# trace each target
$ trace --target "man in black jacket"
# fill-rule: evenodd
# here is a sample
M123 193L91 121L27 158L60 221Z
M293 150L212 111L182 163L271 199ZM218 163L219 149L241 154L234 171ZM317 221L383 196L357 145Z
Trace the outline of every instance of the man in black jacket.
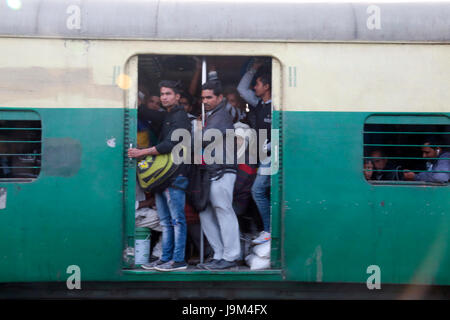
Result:
M382 150L374 150L369 156L373 157L372 162L375 170L373 172L371 180L388 181L401 180L401 176L399 174L399 167L397 167L392 163L389 160L386 156L385 152Z
M158 214L163 231L162 246L163 253L160 259L148 265L142 265L146 269L155 269L159 271L169 271L186 269L187 265L185 261L186 230L185 207L185 193L188 183L187 174L188 164L181 164L175 174L170 186L166 188L163 192L156 192L155 197ZM180 95L180 86L179 82L169 81L163 81L159 84L161 97L161 104L167 111L163 112L147 109L139 109L139 117L147 122L151 121L152 126L155 131L159 133L159 143L155 146L145 149L141 149L129 148L128 153L129 157L138 158L150 155L154 155L171 153L178 141L172 141L171 137L173 132L177 129L185 129L190 132L190 123L183 107L179 105Z
M219 142L216 149L208 150L212 142L203 142L204 152L204 160L211 178L210 195L210 202L205 210L200 213L201 226L210 244L214 251L213 261L197 266L209 270L218 270L229 269L237 266L236 261L240 256L240 250L239 228L238 221L232 206L233 196L233 190L236 178L236 169L237 167L234 155L234 149L227 149L226 136L226 130L229 129L233 130L233 120L229 112L226 110L221 87L220 82L216 81L208 81L202 87L202 101L205 107L206 113L205 125L203 129L204 138L213 132L218 133L223 138L222 145ZM223 152L222 156L218 155L219 151ZM212 158L215 158L215 163L212 163Z

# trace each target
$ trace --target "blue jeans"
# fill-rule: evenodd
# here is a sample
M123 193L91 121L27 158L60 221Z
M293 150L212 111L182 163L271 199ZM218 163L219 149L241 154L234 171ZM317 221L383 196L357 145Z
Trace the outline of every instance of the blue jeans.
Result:
M188 179L183 176L178 176L170 187L166 188L162 193L156 193L155 196L157 210L162 230L162 253L161 260L166 261L175 260L173 261L179 262L184 261L187 229L185 214L185 190L188 184Z
M252 186L252 195L255 202L257 206L263 222L264 227L264 231L270 232L270 181L271 175L261 175L258 169L258 173L254 182ZM265 168L270 167L270 162L267 164L262 164L259 166Z

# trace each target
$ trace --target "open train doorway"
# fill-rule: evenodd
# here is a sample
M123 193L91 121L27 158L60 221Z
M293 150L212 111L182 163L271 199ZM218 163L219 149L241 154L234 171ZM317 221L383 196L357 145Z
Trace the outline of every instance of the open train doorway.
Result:
M177 108L183 109L188 119L192 140L191 160L183 172L189 183L181 189L185 189L184 222L170 211L168 204L170 194L164 196L164 192L146 192L138 182L136 188L136 213L135 220L136 230L147 228L150 235L149 262L138 265L144 269L154 270L155 263L181 257L178 247L183 247L177 236L185 226L186 239L184 247L184 258L188 270L196 271L207 270L262 270L271 268L271 253L273 212L271 212L271 157L272 147L271 134L273 113L272 98L272 57L160 55L138 55L138 103L137 150L159 149L165 152L166 146L161 145L170 130L162 126L171 126L175 120L168 115L175 109L170 106L163 88L174 89ZM217 165L217 157L213 159L214 165L207 161L208 142L217 142L215 138L204 139L205 129L211 128L223 131L224 145L228 137L223 129L230 129L234 132L232 149L225 146L224 155L233 150L234 168L225 159ZM194 166L208 167L210 178L208 201L205 208L200 210L193 195ZM201 143L201 162L196 161L194 134L203 131ZM170 234L171 239L162 236L163 231ZM172 250L169 254L168 247Z

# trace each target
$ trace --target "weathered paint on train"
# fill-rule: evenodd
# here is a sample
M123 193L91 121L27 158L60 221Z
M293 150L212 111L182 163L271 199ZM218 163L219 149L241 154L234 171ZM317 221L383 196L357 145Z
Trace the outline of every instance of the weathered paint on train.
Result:
M66 281L68 265L81 266L83 281L244 281L367 282L367 266L380 265L382 283L450 285L449 211L448 187L426 186L379 186L369 184L362 175L363 133L364 122L370 115L392 113L450 115L449 69L450 48L445 41L431 45L424 43L329 43L256 41L189 41L143 40L18 38L11 35L0 38L0 112L11 110L34 110L42 120L43 160L41 173L36 181L29 183L0 183L0 187L7 189L7 208L0 210L0 282ZM280 172L272 177L272 225L273 231L272 270L240 272L184 272L164 273L124 270L124 249L132 243L130 218L134 217L134 164L124 155L129 143L135 143L136 98L137 86L137 55L144 54L225 55L270 56L274 57L274 128L280 129ZM70 154L71 163L61 163L51 152L61 156ZM117 84L117 76L124 73L130 81Z

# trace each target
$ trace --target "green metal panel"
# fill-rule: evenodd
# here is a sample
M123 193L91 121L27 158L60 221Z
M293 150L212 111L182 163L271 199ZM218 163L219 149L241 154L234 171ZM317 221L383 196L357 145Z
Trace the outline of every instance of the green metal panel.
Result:
M272 177L272 258L274 270L259 272L222 273L204 272L182 272L163 274L123 270L123 247L132 245L134 229L134 162L127 159L126 152L129 143L134 143L135 110L126 114L123 109L38 109L39 116L42 121L43 160L41 174L35 181L27 183L1 182L0 187L7 189L6 209L0 210L0 282L31 281L65 281L67 266L80 265L83 281L218 281L222 280L273 281L365 282L369 276L366 272L368 265L378 265L381 269L381 280L385 283L419 283L450 284L449 223L449 187L416 185L376 185L368 183L363 176L363 129L368 113L274 112L274 123L281 123L280 171ZM57 152L59 143L61 148L65 147L70 157L61 161L47 154ZM68 163L74 164L68 168L54 168Z
M284 248L287 280L329 282L365 282L370 275L366 273L368 265L380 266L382 283L417 283L450 284L450 250L449 246L450 212L449 188L445 186L394 185L373 185L367 182L363 175L363 127L369 113L286 112L283 123L284 147L283 162L284 222Z
M66 272L68 265L78 265L81 269L82 280L108 280L117 279L120 273L122 260L122 227L124 190L123 189L124 109L37 109L42 122L43 154L42 170L37 180L29 183L0 182L0 186L7 189L6 209L0 210L0 282L29 281L65 281L69 275ZM65 147L67 152L54 158L50 155ZM60 170L52 170L71 162L79 164ZM73 149L64 145L66 141L73 141ZM60 158L67 155L68 158L61 162ZM64 176L57 176L62 172L68 173ZM81 146L80 150L74 146Z

